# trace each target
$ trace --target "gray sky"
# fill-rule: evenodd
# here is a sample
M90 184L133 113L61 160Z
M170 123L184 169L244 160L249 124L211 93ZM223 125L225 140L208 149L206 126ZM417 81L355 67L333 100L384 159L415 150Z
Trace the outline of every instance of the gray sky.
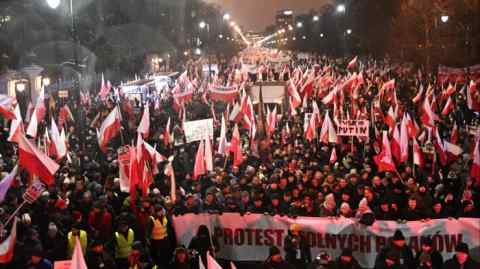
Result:
M325 3L332 2L332 0L204 0L204 1L217 4L232 15L232 19L238 22L247 31L253 30L254 31L263 31L266 26L273 24L276 12L283 9L291 9L297 14L307 12L312 9L318 9L324 5Z

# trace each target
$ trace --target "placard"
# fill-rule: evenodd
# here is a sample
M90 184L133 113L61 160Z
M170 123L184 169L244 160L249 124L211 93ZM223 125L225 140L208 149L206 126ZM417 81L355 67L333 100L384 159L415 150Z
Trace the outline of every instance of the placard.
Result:
M184 127L186 142L189 143L196 141L204 140L207 134L210 139L213 137L213 119L211 118L209 119L193 121L189 121L184 123Z
M337 135L340 136L349 136L364 137L368 137L369 135L369 121L367 120L341 120L338 122L337 131Z

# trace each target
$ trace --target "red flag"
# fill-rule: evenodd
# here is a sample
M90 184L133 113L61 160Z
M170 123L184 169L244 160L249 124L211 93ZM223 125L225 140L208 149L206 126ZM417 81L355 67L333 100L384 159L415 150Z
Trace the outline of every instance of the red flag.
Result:
M401 123L400 132L400 153L401 151L400 158L400 163L404 163L408 161L408 154L409 156L408 147L408 135L407 120L405 116L404 116Z
M301 89L301 92L303 96L303 98L307 98L312 95L312 91L313 93L315 79L313 69L312 71L309 76L308 76L306 81L303 85Z
M437 153L439 154L439 158L442 165L445 166L447 163L447 153L444 147L444 143L439 134L438 128L435 128L435 136L436 136L433 144L436 149Z
M393 129L395 127L396 123L396 116L392 106L390 106L390 107L387 114L384 119L384 122L388 125L390 129Z
M316 136L316 124L315 115L313 114L311 114L310 118L306 124L305 129L305 137L307 141L311 142Z
M456 91L456 87L454 86L450 83L448 87L444 93L443 92L442 97L446 98L451 96Z
M356 67L358 59L358 56L355 56L348 64L347 69L352 69Z
M291 104L291 107L294 109L301 105L302 101L302 100L297 90L297 88L294 84L292 80L291 79L288 88L288 93L291 98L290 100Z
M418 103L421 99L423 95L424 89L423 85L421 85L419 90L417 94L412 100L413 103Z
M381 89L381 92L384 92L385 90L394 89L395 87L395 79L392 79L384 83Z
M102 100L106 98L110 91L110 86L109 88L106 82L105 84L104 74L102 73L101 83L101 87L99 93L99 95Z
M416 138L413 138L413 163L421 168L425 167L424 166L424 160L422 151L420 147L417 142Z
M335 147L333 147L331 153L330 159L330 163L333 164L337 161L337 156Z
M202 140L199 145L197 150L194 167L193 178L193 179L197 179L200 177L199 176L207 174L206 173L205 161L204 146L204 141Z
M137 195L137 186L141 185L142 181L140 175L139 167L139 163L137 157L137 149L133 146L132 145L129 149L130 166L129 168L130 190L130 199L131 197L130 204L134 208Z
M390 145L386 131L383 131L382 150L378 155L374 156L374 160L377 166L378 166L378 171L380 172L391 171L396 171L396 168L392 158L392 155Z
M438 117L434 112L433 112L430 104L428 100L428 98L425 98L422 108L422 114L420 118L423 124L425 125L433 128L435 125L435 121L440 119Z
M170 121L171 121L170 117L169 117L166 125L164 131L163 138L163 142L165 146L168 146L170 143Z
M473 160L470 172L470 176L475 179L480 183L480 139L476 138L477 141L476 142L474 150L472 154L473 156L470 158Z
M67 120L74 121L72 113L69 108L68 105L65 104L60 110L59 112L58 119L58 124L59 126L63 126L65 122L69 121Z
M233 164L236 166L240 166L243 161L243 158L241 146L241 140L239 131L237 125L235 125L232 135L232 137L230 145L230 151L233 152L234 157L233 158Z
M450 137L450 143L455 144L457 144L459 135L458 132L458 128L456 122L455 120Z
M9 96L1 94L0 95L0 114L2 114L6 119L11 120L15 119L15 115L13 107L13 98Z
M138 127L137 130L140 134L142 134L145 139L148 138L149 134L150 125L150 121L149 104L145 104L145 105L142 117Z
M16 238L17 228L16 230L17 224L17 218L15 217L9 236L0 244L0 264L5 264L10 262L13 258L15 247L16 242Z
M406 121L408 133L410 138L412 139L416 138L419 131L419 128L414 120L413 121L407 112L406 117Z
M320 141L324 143L337 143L337 137L335 129L331 120L330 119L328 112L325 115L320 134Z
M47 156L42 152L34 145L22 134L18 136L19 138L18 144L19 154L19 165L24 168L32 175L37 175L45 184L49 185L53 183L54 179L54 175L59 168L58 164Z
M120 120L121 118L118 106L113 109L105 119L102 124L99 131L97 131L97 136L99 143L100 149L104 152L106 151L109 141L115 137L120 133L121 126L121 122Z

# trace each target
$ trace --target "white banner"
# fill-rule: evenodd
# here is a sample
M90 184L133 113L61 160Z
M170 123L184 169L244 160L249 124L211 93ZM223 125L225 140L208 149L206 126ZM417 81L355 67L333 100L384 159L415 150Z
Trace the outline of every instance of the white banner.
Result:
M213 119L211 118L209 119L193 121L189 121L184 123L184 128L186 140L187 144L188 143L195 141L199 141L205 139L205 138L207 134L211 140L213 137Z
M283 243L291 224L296 223L300 224L303 235L311 245L312 257L318 255L320 251L326 251L333 257L338 257L342 249L348 247L353 250L354 255L362 266L366 268L373 268L377 253L388 243L388 239L393 235L396 229L400 229L406 238L409 245L415 250L419 250L421 238L428 236L432 238L435 249L441 252L445 260L451 258L454 253L455 245L461 241L467 243L470 247L470 252L475 259L480 258L480 221L474 218L446 219L432 220L427 222L415 221L404 223L398 223L394 221L377 221L370 227L357 223L355 219L299 217L293 220L286 217L252 214L241 216L236 213L225 213L221 215L198 214L198 215L191 214L175 217L173 221L178 242L187 246L201 224L206 225L218 240L220 247L217 257L225 259L240 261L264 261L268 256L269 247L274 244L283 250Z
M368 137L369 135L369 121L367 120L340 120L338 125L337 128L337 135L340 136L349 136L364 137Z

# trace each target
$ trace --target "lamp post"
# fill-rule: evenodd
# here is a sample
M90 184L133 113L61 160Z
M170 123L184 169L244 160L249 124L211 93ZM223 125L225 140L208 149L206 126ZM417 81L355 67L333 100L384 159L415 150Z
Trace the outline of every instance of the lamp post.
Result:
M205 22L206 21L201 21L199 24L200 29L203 30L205 29L207 33L205 45L205 54L207 58L208 70L208 79L210 82L211 72L211 67L209 51L210 33L210 24Z

